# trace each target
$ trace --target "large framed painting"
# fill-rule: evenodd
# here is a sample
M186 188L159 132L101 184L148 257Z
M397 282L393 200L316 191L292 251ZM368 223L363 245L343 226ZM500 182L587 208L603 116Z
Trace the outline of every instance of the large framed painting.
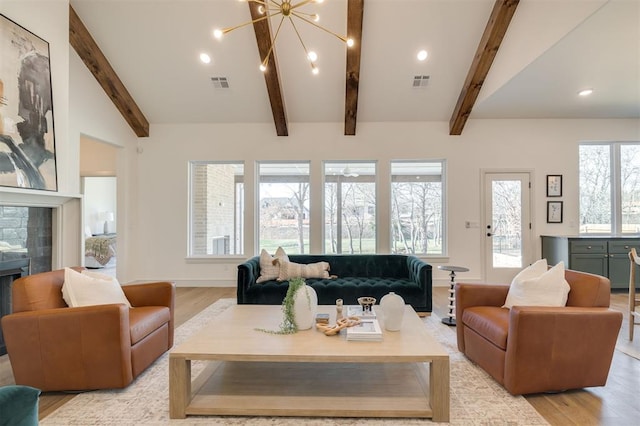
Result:
M0 186L57 191L56 159L49 46L47 42L0 13Z

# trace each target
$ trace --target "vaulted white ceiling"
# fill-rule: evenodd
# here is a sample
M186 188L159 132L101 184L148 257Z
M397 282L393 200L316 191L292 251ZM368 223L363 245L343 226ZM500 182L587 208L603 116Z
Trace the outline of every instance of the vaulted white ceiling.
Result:
M246 3L235 0L70 0L73 7L150 123L222 123L273 122L265 81L258 67L260 61L252 26L235 30L219 41L212 37L212 29L243 23L251 18ZM469 118L640 118L640 0L521 0ZM495 0L365 0L357 122L449 121ZM318 52L320 73L313 76L298 39L289 27L284 27L275 44L288 122L342 122L344 118L346 47L335 38L303 22L298 27L306 46ZM342 34L346 33L346 0L327 0L322 4L305 6L306 10L319 12L323 26ZM227 77L230 89L215 89L210 77ZM415 75L429 75L427 87L412 88ZM202 51L211 54L212 62L206 66L197 59ZM430 52L427 61L419 62L415 56L421 48ZM578 91L591 86L595 92L585 99L576 95Z

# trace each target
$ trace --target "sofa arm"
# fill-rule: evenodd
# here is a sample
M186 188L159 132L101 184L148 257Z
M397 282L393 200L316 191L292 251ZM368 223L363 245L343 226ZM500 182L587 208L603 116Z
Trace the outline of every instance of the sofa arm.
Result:
M432 280L432 269L431 265L422 260L415 256L407 256L407 261L408 275L409 280L415 283L421 288L429 288L429 293L431 288Z
M561 390L605 385L622 320L622 313L607 308L563 307L534 307L514 306L510 313L504 380L505 387L511 394L524 394L545 391Z
M259 256L254 256L238 266L237 285L237 303L242 304L246 303L245 293L247 289L256 283L256 281L260 275L260 269Z
M490 306L501 307L506 300L510 285L508 284L480 284L456 283L455 292L455 315L457 319L456 323L457 345L459 350L464 353L465 349L464 340L464 327L462 320L464 310L469 307L480 306Z
M131 346L129 324L129 309L123 304L113 304L86 307L51 309L16 313L2 317L2 328L16 384L32 386L44 391L65 390L85 390L106 387L120 388L125 386L132 381Z

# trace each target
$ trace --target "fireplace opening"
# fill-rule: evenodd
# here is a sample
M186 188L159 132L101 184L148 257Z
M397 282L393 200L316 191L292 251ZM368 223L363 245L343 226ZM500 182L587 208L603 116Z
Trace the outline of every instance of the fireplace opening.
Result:
M53 208L45 207L19 206L0 206L0 317L12 313L11 294L11 285L14 280L31 273L46 272L52 270L52 258L53 236L52 228L53 218ZM0 329L0 355L6 354L4 339Z
M53 208L47 207L17 206L0 206L0 262L27 258L31 259L31 273L46 272L52 269L52 252L53 240L52 236Z
M12 312L11 301L11 286L14 280L29 274L30 259L26 258L21 259L0 261L0 318ZM0 356L7 353L5 341L0 327Z

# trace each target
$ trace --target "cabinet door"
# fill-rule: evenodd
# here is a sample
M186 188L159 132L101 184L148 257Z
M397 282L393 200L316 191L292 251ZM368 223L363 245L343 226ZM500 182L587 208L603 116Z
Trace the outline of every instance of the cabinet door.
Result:
M609 251L609 276L612 289L621 289L628 290L629 286L629 275L630 263L628 255L629 251L633 248L640 252L640 241L636 240L615 240L609 241L608 249ZM640 282L640 274L636 274L636 287Z
M629 289L629 276L630 262L627 254L610 254L609 261L609 278L611 282L611 289ZM636 281L637 283L640 277L636 273Z
M570 269L599 275L607 277L608 275L608 257L606 253L604 254L571 254L570 259Z

